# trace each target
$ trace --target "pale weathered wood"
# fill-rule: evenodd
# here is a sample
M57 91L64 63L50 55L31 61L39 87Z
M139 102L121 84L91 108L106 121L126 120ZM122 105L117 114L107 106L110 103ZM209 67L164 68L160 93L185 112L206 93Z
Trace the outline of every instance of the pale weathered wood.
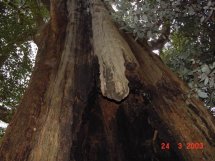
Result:
M118 29L116 27L113 23L111 18L101 1L97 0L93 0L91 6L92 22L93 36L94 52L98 57L100 68L99 66L100 74L100 84L102 93L106 98L112 99L116 101L120 101L128 96L129 92L128 81L125 75L125 63L136 64L133 66L139 66L131 50L128 45L119 33Z

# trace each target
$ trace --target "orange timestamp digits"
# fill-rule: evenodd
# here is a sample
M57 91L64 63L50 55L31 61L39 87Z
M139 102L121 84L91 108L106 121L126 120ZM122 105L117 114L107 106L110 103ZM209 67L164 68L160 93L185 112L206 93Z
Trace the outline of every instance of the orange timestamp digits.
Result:
M177 147L179 150L185 148L188 150L197 150L205 148L204 147L203 143L199 142L201 143L195 142L197 143L191 142L189 144L188 142L185 146L181 143L179 143L178 142ZM161 149L164 150L169 150L170 148L170 143L161 143Z
M203 149L204 148L203 143L187 143L186 145L186 149L192 149L190 150L195 149Z
M170 148L170 143L161 143L161 149L164 150L169 150Z

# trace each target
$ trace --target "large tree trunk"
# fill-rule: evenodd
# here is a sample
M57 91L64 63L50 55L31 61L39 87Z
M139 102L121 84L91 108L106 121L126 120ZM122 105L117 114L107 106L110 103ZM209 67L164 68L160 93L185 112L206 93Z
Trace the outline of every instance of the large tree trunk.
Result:
M205 108L202 103L195 98L186 97L189 90L162 62L158 57L136 42L130 36L120 32L112 22L102 2L98 0L51 0L51 20L41 33L40 47L34 71L28 88L12 121L7 130L0 148L0 161L148 161L152 160L163 161L169 160L173 161L213 161L215 157L215 128L214 119ZM186 145L190 143L200 143L199 149L187 149ZM182 143L183 148L179 150L178 143ZM162 143L167 143L163 150Z

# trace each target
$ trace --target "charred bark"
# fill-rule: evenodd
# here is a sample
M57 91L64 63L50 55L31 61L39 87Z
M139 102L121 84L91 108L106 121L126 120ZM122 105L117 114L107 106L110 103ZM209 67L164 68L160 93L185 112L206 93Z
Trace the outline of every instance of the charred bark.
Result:
M61 0L57 1L53 0L50 5L51 21L44 29L41 36L40 47L35 68L28 88L14 117L7 130L0 148L0 157L2 161L131 161L147 161L151 160L164 161L168 160L181 161L199 161L203 160L212 161L215 157L215 128L214 119L196 98L187 98L186 95L189 90L162 62L159 58L133 40L130 36L119 32L112 22L101 0L73 0L68 2ZM178 143L186 144L195 142L204 144L204 149L198 150L178 149ZM162 150L160 144L169 142L170 149Z

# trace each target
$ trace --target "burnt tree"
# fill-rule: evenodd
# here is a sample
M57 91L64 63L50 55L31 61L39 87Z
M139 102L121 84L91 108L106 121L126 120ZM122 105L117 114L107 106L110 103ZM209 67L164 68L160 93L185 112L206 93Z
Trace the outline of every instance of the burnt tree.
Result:
M187 97L188 87L167 68L158 57L147 50L147 45L136 42L131 36L119 31L112 21L102 1L98 0L50 0L50 6L51 20L37 36L39 49L33 74L29 85L15 115L6 132L0 148L0 161L148 161L152 160L161 161L171 160L178 161L213 161L215 157L215 126L214 119L199 100L193 97ZM187 143L202 143L204 147L198 150L190 150L185 148ZM171 143L168 150L162 150L161 143ZM182 149L178 149L178 143L183 145Z

